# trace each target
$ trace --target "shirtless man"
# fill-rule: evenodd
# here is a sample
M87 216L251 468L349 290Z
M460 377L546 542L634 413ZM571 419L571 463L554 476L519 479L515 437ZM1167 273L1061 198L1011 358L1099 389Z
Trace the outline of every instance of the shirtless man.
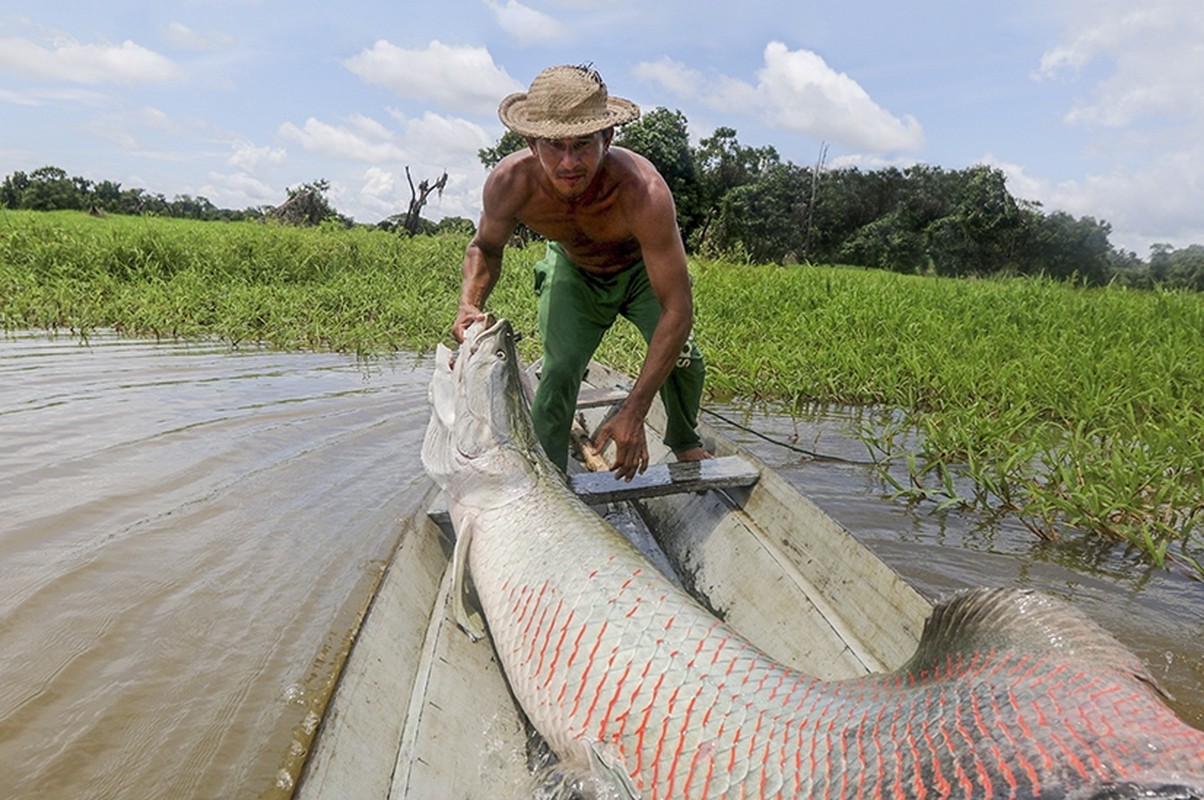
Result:
M581 378L606 329L622 314L638 326L649 347L634 387L618 412L599 428L594 445L615 444L614 474L628 480L648 467L649 455L643 423L658 390L669 416L665 442L681 461L709 458L695 430L705 366L690 337L693 320L692 292L672 195L656 169L644 157L611 144L615 126L639 118L639 108L628 100L609 96L599 73L587 67L559 66L542 71L528 91L507 96L498 109L503 124L527 138L528 148L505 157L487 177L483 192L483 210L478 229L465 254L459 310L451 332L462 343L467 326L484 316L483 307L500 274L504 247L520 221L549 240L546 257L534 269L544 364L531 412L544 451L564 470L567 464L570 430Z

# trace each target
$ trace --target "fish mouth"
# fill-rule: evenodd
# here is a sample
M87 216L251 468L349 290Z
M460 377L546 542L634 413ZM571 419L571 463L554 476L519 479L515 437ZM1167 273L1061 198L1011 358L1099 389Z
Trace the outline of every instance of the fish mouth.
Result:
M502 318L498 318L491 313L486 313L483 319L471 324L465 331L465 343L468 347L469 352L475 352L481 341L485 338L499 334L503 326L510 326L509 320Z
M517 337L509 320L489 315L468 327L455 369L461 374L458 381L464 388L465 410L464 418L476 420L473 433L463 438L457 448L460 458L472 460L498 447L524 450L532 448L535 441L525 394L522 388L519 363L515 344Z
M497 361L506 361L514 351L512 329L511 323L506 318L498 318L488 312L483 319L473 323L465 330L464 339L454 360L461 370L468 370L467 363L478 360L477 356L483 349L487 351L496 347L495 354Z

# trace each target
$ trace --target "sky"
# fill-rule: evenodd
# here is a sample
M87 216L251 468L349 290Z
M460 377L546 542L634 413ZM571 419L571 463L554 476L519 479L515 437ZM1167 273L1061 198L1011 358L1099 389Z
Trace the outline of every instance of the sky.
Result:
M501 97L525 88L547 65L592 63L612 93L636 101L646 112L661 106L685 115L694 144L720 127L734 128L742 146L773 146L783 159L800 165L853 166L866 170L923 163L955 171L983 163L1003 170L1014 197L1112 225L1111 243L1145 258L1156 242L1179 248L1204 241L1204 6L1197 0L1015 0L993 3L966 0L814 2L810 0L444 0L334 3L303 0L66 1L0 1L0 176L50 165L93 181L109 180L165 196L204 196L223 209L280 204L291 186L327 179L331 204L360 223L374 223L409 207L410 183L450 176L442 196L432 195L423 216L478 218L485 171L477 155L505 132L495 113Z

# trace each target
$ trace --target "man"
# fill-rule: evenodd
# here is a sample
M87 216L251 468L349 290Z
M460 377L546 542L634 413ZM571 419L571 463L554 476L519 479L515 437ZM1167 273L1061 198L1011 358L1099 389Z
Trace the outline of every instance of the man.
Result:
M453 336L462 343L467 326L483 317L484 304L500 275L504 246L520 221L549 240L547 255L534 269L544 360L540 383L532 404L533 422L545 451L563 470L567 464L570 431L581 378L603 335L620 313L632 321L648 343L648 352L633 388L620 410L598 429L594 446L615 445L614 475L628 480L648 467L649 456L643 423L658 390L669 415L665 442L681 461L708 458L695 430L705 366L690 338L693 319L692 292L672 195L656 169L642 156L611 144L615 126L638 119L640 109L628 100L610 96L599 74L589 67L556 66L539 73L526 93L511 94L500 103L499 115L504 125L527 138L528 148L502 159L485 181L481 221L464 257L462 291Z

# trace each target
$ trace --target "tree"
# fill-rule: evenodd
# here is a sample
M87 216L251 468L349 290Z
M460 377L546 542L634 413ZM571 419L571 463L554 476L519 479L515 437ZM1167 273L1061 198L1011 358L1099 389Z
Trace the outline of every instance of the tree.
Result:
M58 167L46 166L35 170L30 174L21 198L21 207L33 210L85 209L86 192L82 190L88 185L86 181L69 178L64 170Z
M23 171L16 171L5 178L4 182L0 186L0 206L11 209L23 208L24 193L29 184L29 178Z
M528 146L526 138L510 130L506 130L496 146L479 150L478 155L480 162L488 169L492 169L505 157L510 154L524 149Z
M408 235L412 236L417 234L421 220L420 212L432 192L437 192L441 196L448 180L448 175L445 170L441 177L433 183L425 179L421 180L416 189L408 165L405 170L411 193L411 199L402 226Z
M614 143L631 150L647 158L664 178L673 195L680 229L684 240L689 240L693 232L701 223L703 212L700 204L701 190L698 171L690 144L686 118L681 112L659 107L620 129Z
M727 191L722 200L715 228L713 243L722 251L742 250L751 261L787 263L796 261L802 256L805 242L807 201L811 180L809 171L790 163L774 163L767 168L754 180Z
M1167 287L1180 287L1189 288L1199 291L1204 289L1204 245L1191 245L1186 248L1177 250L1167 244L1156 244L1151 247L1150 268L1150 276L1155 283Z
M1000 169L977 165L959 173L950 173L955 179L944 191L951 194L953 202L946 210L946 214L930 223L925 231L930 259L938 274L950 275L993 274L1013 266L1018 234L1022 221L1019 207L1006 188L1006 177Z
M475 233L476 227L472 221L466 218L457 216L443 217L433 228L432 233L437 234L449 234L463 236L471 236Z
M704 248L714 243L708 241L711 234L711 226L718 215L725 196L734 189L752 182L771 166L780 163L780 157L773 147L752 148L740 145L736 137L736 130L728 127L721 127L716 129L712 136L702 139L694 154L700 182L700 195L698 201L700 220L697 230L688 242L696 248Z
M920 272L928 270L929 260L923 234L916 230L904 214L897 209L862 226L840 245L836 260L845 263L900 272Z
M1069 214L1059 211L1046 215L1040 215L1034 220L1018 259L1021 271L1030 274L1044 274L1054 278L1065 280L1075 278L1096 285L1104 284L1108 278L1108 267L1112 248L1107 239L1112 229L1108 224L1090 217L1076 218Z
M94 184L92 195L92 203L95 207L111 213L122 212L122 193L120 184L107 180Z
M291 225L306 226L315 226L329 219L333 219L346 226L350 226L352 221L336 212L325 196L330 187L329 182L323 178L318 180L287 189L288 198L284 203L268 212L267 216Z

